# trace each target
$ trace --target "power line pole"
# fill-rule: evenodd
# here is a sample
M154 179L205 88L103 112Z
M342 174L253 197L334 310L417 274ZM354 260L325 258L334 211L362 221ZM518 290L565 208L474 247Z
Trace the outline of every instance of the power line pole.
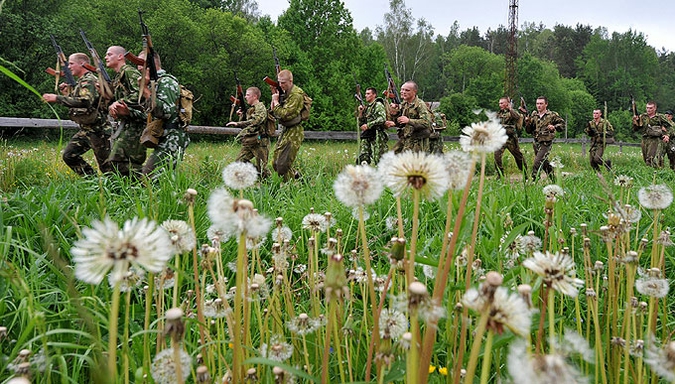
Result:
M509 18L508 22L510 30L509 31L509 43L507 52L505 58L506 65L505 78L505 95L513 99L516 97L517 81L517 73L516 69L517 65L517 35L518 13L518 0L509 0Z

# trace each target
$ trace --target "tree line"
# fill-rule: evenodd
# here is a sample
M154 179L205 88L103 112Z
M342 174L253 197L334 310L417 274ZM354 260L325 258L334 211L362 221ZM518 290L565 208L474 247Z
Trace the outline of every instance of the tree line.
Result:
M382 24L358 31L354 28L351 15L341 0L290 0L289 6L276 22L259 12L255 0L133 0L122 4L105 0L20 0L0 3L0 63L43 93L54 89L54 78L44 73L44 69L55 64L55 56L48 36L54 34L66 53L87 51L78 33L81 27L102 56L109 45L121 45L135 54L142 49L137 9L141 9L164 67L192 90L198 99L193 124L223 126L229 121L231 103L229 97L235 93L235 72L245 87L258 86L263 92L263 101L268 103L271 96L261 78L274 75L273 48L277 53L281 66L294 72L295 81L314 99L312 116L305 128L312 130L355 130L355 78L363 87L374 86L381 91L386 85L383 67L389 66L399 85L405 80L414 79L419 85L421 97L427 101L440 101L440 109L447 115L450 127L447 134L458 134L461 128L480 118L473 111L477 109L496 109L498 99L504 94L505 60L509 34L506 26L481 33L476 26L462 31L457 21L447 36L435 35L433 27L426 20L415 18L403 0L390 0L390 10L383 16ZM580 136L594 109L607 107L609 119L616 128L618 139L630 139L630 99L634 97L641 112L648 100L656 100L661 112L675 107L675 53L649 46L643 34L638 31L608 33L606 28L586 25L546 27L542 24L524 23L518 31L517 97L522 96L532 111L537 95L547 95L551 107L568 121L568 137ZM51 112L40 100L6 76L0 76L0 116L52 117Z

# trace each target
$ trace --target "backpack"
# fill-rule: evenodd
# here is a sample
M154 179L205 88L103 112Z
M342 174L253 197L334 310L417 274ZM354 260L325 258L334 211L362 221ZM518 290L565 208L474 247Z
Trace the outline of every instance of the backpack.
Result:
M187 128L191 121L193 113L193 107L194 97L193 92L188 89L188 88L181 84L180 87L180 96L177 102L178 104L178 116L182 127Z
M264 132L267 136L272 137L276 137L277 124L276 119L272 113L272 112L268 111L266 120L264 124Z
M300 117L302 121L307 121L309 118L313 101L303 90L303 108L302 108L300 113Z

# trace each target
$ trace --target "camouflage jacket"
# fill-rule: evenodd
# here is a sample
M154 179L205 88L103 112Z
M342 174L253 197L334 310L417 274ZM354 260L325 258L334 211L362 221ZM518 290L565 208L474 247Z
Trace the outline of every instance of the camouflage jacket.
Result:
M150 100L145 101L148 106L148 112L152 114L153 118L164 120L166 124L178 124L178 100L180 96L180 88L179 83L175 77L169 74L165 70L161 69L157 71L158 75L158 79L155 85L155 104L154 108L150 110Z
M518 136L522 128L522 122L523 116L515 109L500 109L496 116L500 119L501 126L502 125L506 131L507 135L512 136Z
M90 126L97 126L101 125L107 121L107 114L103 105L100 105L101 99L96 84L98 80L97 76L91 72L86 72L83 76L78 79L75 87L68 96L57 95L56 102L58 103L72 109L79 109L90 110L94 108L98 109L98 117L94 123Z
M659 138L667 134L672 134L673 123L667 119L665 115L658 113L651 117L649 117L647 113L643 113L638 117L637 124L633 121L633 131L640 131L643 137L650 137Z
M141 76L140 72L134 67L128 64L124 64L113 81L113 93L116 101L124 102L129 108L130 114L128 117L124 116L119 120L129 120L137 123L141 123L145 124L146 118L146 114L141 104L138 103L139 93L139 80Z
M281 124L288 128L293 126L297 126L301 124L300 115L304 102L304 91L295 84L287 94L283 105L280 104L275 106L273 110L273 115L281 121ZM299 122L294 123L294 118ZM291 120L294 124L288 124Z
M587 125L585 129L586 134L594 140L598 139L602 140L603 138L608 136L613 138L614 130L611 124L608 120L600 118L600 121L590 120Z
M564 131L565 121L557 113L549 110L547 110L540 116L536 110L530 114L530 120L525 126L527 132L533 135L535 141L539 142L552 141L555 137L555 131L560 132ZM548 129L548 125L553 125L556 130L552 132Z
M382 98L377 98L376 100L366 106L362 111L358 119L359 127L366 123L367 129L361 133L361 138L375 138L377 129L386 129L385 125L386 117L386 110L384 106Z
M416 96L412 102L403 101L401 104L397 113L392 113L391 117L394 122L399 116L405 116L410 119L408 123L403 126L397 125L397 130L402 131L404 137L426 138L430 136L432 129L431 127L432 123L431 113L425 104L423 100Z
M246 120L238 122L234 125L237 127L243 128L241 132L236 136L239 137L266 136L265 125L267 117L267 110L265 106L262 102L259 101L249 107L246 112Z

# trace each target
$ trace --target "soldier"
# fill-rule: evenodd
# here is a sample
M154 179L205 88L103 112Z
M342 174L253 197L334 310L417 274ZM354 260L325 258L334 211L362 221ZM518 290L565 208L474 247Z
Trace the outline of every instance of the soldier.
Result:
M118 126L113 134L113 146L108 161L115 171L124 176L141 175L143 164L146 158L146 148L140 143L140 138L146 123L146 114L138 101L140 72L132 66L126 63L125 56L125 49L120 46L110 46L107 51L105 58L106 66L114 70L118 74L113 81L113 92L116 100L108 108L110 116L117 121Z
M408 81L401 86L401 96L403 100L400 106L394 103L390 104L390 110L391 120L385 122L386 127L389 128L396 126L399 139L392 150L396 153L406 151L426 152L429 148L429 138L432 132L431 123L431 113L422 100L417 97L418 87L414 81Z
M669 160L670 166L672 170L675 170L675 140L670 140L666 143L663 143L664 147L664 151L667 156ZM673 111L669 110L665 112L666 119L671 123L671 126L675 126L675 123L673 123ZM672 129L669 133L669 138L673 138L675 133Z
M146 69L144 74L146 81L146 87L142 90L145 101L146 112L152 116L153 122L149 123L149 127L155 126L159 128L156 136L148 138L152 144L145 145L155 148L143 166L142 173L147 176L151 174L155 177L164 169L176 169L179 161L181 161L190 141L187 131L181 124L178 114L178 101L180 97L180 85L176 78L161 67L161 60L159 54L154 53L154 58L158 79L155 84L155 94L153 102L150 78L150 70ZM145 52L141 52L138 57L145 60ZM146 128L140 141L143 142L146 132ZM143 65L138 65L139 72L143 70Z
M285 179L293 178L300 179L301 175L298 171L291 169L304 138L304 133L302 125L301 112L304 106L304 91L298 86L293 84L293 74L288 70L282 70L278 73L277 78L279 85L285 93L285 98L283 104L280 103L279 94L277 90L273 89L271 108L273 114L284 128L275 146L273 157L273 167L276 172Z
M236 138L236 139L242 143L242 147L236 159L237 162L248 162L255 157L257 163L256 167L261 178L266 178L271 174L267 166L268 162L269 150L270 144L266 126L268 114L267 110L263 103L259 101L261 94L260 88L255 87L249 87L246 91L244 96L246 103L252 107L247 109L246 114L246 120L237 122L229 122L226 126L243 128ZM236 113L241 114L241 109Z
M653 101L649 101L646 106L646 113L633 117L633 131L639 131L642 135L642 143L641 143L643 159L648 166L657 168L663 165L662 160L662 154L660 150L661 143L669 143L670 139L668 129L672 128L672 123L663 115L657 113L657 104Z
M533 146L535 155L533 163L532 174L533 181L536 181L539 174L543 169L551 180L555 177L553 168L548 160L548 156L551 150L556 131L562 132L564 128L565 122L556 112L548 110L548 101L546 97L541 96L536 99L536 111L533 111L530 115L525 118L525 124L526 132L534 136Z
M60 88L63 95L43 94L43 99L50 103L58 103L70 108L69 113L71 120L79 124L80 129L71 139L64 150L63 160L73 171L82 176L97 174L92 166L83 159L82 155L92 148L100 170L104 173L111 171L109 164L105 162L110 154L110 137L112 129L105 112L105 103L101 97L96 86L97 76L85 69L83 65L90 63L89 57L83 53L73 53L68 60L68 66L74 76L78 77L77 84L70 94L66 94L67 84L61 84Z
M608 120L602 118L602 113L600 109L595 109L593 112L593 119L589 121L585 130L586 134L591 138L591 146L589 151L590 159L590 164L595 171L600 171L600 166L603 165L609 170L611 170L611 161L603 159L604 150L608 141L613 141L614 134L614 130L611 124Z
M363 106L359 105L359 114L358 121L360 125L361 133L361 140L360 155L358 161L359 165L364 162L374 165L378 163L381 156L389 150L388 145L388 136L385 125L386 117L386 110L382 98L378 98L376 89L372 87L366 88L365 97L367 105Z
M519 170L527 177L526 173L527 171L522 152L519 146L518 137L522 130L523 116L516 110L512 106L509 97L502 97L499 101L500 110L497 115L500 120L501 125L505 128L508 138L505 144L498 150L494 154L494 158L497 171L497 176L500 177L504 175L504 169L502 161L503 155L506 149L512 154Z
M426 102L425 104L428 108L431 113L432 121L432 131L431 135L429 139L429 153L440 155L442 155L444 150L443 145L443 138L442 133L447 127L447 122L445 114L432 109L432 102Z

